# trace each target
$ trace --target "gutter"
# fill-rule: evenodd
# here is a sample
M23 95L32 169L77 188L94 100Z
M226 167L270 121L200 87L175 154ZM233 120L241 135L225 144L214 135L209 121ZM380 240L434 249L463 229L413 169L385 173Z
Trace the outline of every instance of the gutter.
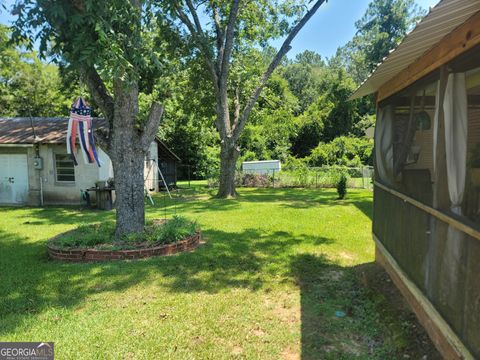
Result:
M24 148L32 147L35 145L33 144L0 144L0 147L6 147L10 148L15 147L26 147Z

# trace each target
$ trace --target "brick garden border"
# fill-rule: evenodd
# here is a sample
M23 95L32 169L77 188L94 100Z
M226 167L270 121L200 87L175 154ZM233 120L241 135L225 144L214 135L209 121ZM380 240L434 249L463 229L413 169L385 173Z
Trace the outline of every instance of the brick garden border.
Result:
M53 241L56 237L52 238L47 245L49 255L51 259L67 262L88 262L99 261L122 260L131 260L151 257L156 256L166 256L178 253L191 251L197 248L200 244L202 236L200 230L193 235L183 240L174 243L162 245L156 247L126 250L107 250L85 249L62 249L52 244L52 239ZM64 235L65 233L56 236Z

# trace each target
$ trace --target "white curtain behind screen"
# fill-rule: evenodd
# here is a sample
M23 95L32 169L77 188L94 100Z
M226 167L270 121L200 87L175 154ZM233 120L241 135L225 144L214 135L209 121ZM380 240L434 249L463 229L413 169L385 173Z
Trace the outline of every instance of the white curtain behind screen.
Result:
M377 115L377 119L375 129L375 162L378 174L382 182L389 185L392 181L393 175L393 128L394 110L392 105L388 105L382 108L379 108Z
M467 149L467 96L464 73L449 74L443 106L445 117L445 131L447 168L448 186L452 209L451 210L457 214L461 214L461 206L463 199L465 188Z

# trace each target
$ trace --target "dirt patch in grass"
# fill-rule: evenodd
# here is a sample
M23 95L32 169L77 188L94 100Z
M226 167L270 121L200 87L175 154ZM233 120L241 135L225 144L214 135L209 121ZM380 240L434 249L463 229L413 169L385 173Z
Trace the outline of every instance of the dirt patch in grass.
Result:
M299 350L298 349L294 349L291 347L286 347L288 348L284 349L280 355L281 359L284 360L299 360L301 359Z
M242 347L238 346L234 346L231 352L232 355L235 356L241 355L244 351L244 349Z
M434 345L399 291L391 280L386 272L377 263L371 263L359 266L355 269L360 282L367 290L367 295L375 304L385 330L385 337L384 342L390 343L392 348L398 349L397 353L398 358L411 359L416 359L441 360L442 358L436 349Z
M266 298L265 301L266 306L271 310L272 314L286 324L295 324L299 322L301 315L299 307L294 304L288 304L288 295L284 295L277 298Z
M344 340L338 339L335 343L335 345L325 345L323 348L326 354L331 354L329 353L335 354L342 353L340 354L358 357L365 353L365 348L360 342L353 339L348 339Z
M339 254L339 257L344 260L351 261L355 260L356 255L343 251L342 250Z

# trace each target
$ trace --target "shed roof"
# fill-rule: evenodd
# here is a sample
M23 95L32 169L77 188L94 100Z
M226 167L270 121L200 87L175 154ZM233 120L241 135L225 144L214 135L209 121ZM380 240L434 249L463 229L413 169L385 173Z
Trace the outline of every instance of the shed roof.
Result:
M356 99L375 92L383 85L414 62L435 45L443 38L480 10L480 0L442 0L434 7L430 11L389 55L384 59L352 95L350 99Z
M68 122L68 118L18 117L20 118L0 118L0 144L13 144L56 143L65 143L67 134ZM94 118L94 128L99 129L108 129L106 120L99 118Z
M18 118L0 118L0 144L32 144L36 143L53 144L61 144L66 142L67 131L68 127L68 118L22 117ZM160 148L163 153L174 160L180 161L180 158L167 147L160 139L156 138ZM108 131L108 125L106 120L102 118L93 118L94 130L100 129L104 131Z

